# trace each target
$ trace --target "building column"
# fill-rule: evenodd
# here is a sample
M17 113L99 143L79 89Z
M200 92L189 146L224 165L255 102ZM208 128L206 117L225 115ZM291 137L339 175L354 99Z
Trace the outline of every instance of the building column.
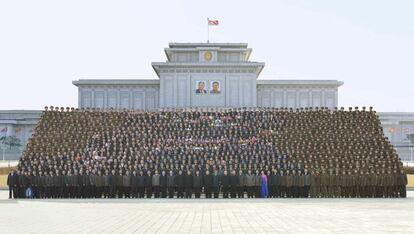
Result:
M258 78L254 77L253 76L251 84L252 98L253 99L250 106L252 107L256 107L257 105L257 79Z
M108 97L108 89L106 88L105 87L104 92L103 99L104 97L103 104L103 108L106 109L108 108L108 99L107 101Z
M143 92L142 108L143 110L147 110L146 99L146 95L147 89L144 89Z
M131 87L129 94L129 109L133 109L133 90Z
M6 125L7 129L6 136L15 136L15 128L13 124L8 124Z
M95 89L92 89L91 92L91 107L95 107Z
M338 107L338 88L336 88L335 91L335 97L334 95L335 101L335 107Z
M323 89L321 90L322 102L322 107L326 107L325 93L325 89Z
M270 107L274 107L275 105L274 101L274 97L275 89L273 88L271 89L270 90Z
M298 86L295 90L295 100L296 98L295 104L295 108L300 108L300 94L299 96L300 92L300 88Z
M159 104L160 108L164 108L164 80L162 76L159 77L160 83L160 89L159 87L160 92L159 97L160 97ZM145 111L146 107L145 102L146 102L145 97L145 90L144 93L144 103L143 108Z
M118 87L117 92L117 98L116 103L117 103L116 107L117 109L121 109L121 102L120 98L121 100L120 95L120 90Z
M78 87L78 108L79 108L83 107L82 102L82 97L83 99L82 94L82 88L80 87Z
M308 89L309 95L309 103L308 101L309 107L314 107L313 102L313 94L312 87L309 91Z

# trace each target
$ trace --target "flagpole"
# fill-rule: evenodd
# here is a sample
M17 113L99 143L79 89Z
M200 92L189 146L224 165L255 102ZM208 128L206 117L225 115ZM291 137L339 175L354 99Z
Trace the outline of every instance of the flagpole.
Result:
M209 43L209 18L207 18L207 43Z

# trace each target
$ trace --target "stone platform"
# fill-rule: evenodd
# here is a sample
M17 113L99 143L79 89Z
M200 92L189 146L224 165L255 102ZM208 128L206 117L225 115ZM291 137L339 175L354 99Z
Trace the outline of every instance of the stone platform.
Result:
M151 199L147 200L129 199L95 199L73 200L62 199L50 200L7 200L7 191L2 190L0 194L0 233L172 233L365 233L414 233L414 227L414 191L408 191L409 198L403 199L251 199L185 200Z

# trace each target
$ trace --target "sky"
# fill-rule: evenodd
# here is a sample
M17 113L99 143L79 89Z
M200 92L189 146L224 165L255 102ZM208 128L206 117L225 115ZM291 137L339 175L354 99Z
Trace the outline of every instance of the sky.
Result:
M166 60L163 50L171 42L207 42L207 17L219 20L220 25L210 29L210 42L245 42L253 49L251 60L267 63L258 79L331 79L344 81L344 85L339 88L339 106L373 106L378 111L414 111L414 0L349 0L345 1L313 0L271 0L267 1L217 0L202 1L194 0L181 1L165 0L138 1L128 0L0 0L0 110L31 109L43 109L44 105L63 106L77 106L77 88L72 84L72 80L95 78L149 79L157 77L151 66L151 62L162 62Z

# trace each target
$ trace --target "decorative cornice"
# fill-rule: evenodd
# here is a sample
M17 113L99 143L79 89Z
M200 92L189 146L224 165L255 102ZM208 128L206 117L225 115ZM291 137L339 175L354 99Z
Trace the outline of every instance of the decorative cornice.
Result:
M249 44L245 43L169 43L169 48L184 48L203 47L213 47L230 48L228 47L235 48L247 48Z
M247 62L229 63L225 62L205 63L191 63L185 62L187 63L165 62L153 62L152 66L154 70L158 76L162 73L254 73L258 76L264 67L266 63L256 62Z
M196 47L192 48L165 48L164 50L167 52L195 52L208 50L211 51L219 50L221 52L249 52L253 49L247 48L229 48L211 47Z
M161 66L174 67L225 67L252 67L263 66L266 64L262 62L236 62L232 63L226 62L151 62L152 66L161 67Z
M165 48L164 51L166 55L168 61L171 61L171 57L173 53L180 52L192 52L197 53L200 51L217 51L221 53L222 52L247 52L246 56L246 60L248 60L249 59L252 52L252 49L250 48L230 48L210 47L190 47L188 48Z

